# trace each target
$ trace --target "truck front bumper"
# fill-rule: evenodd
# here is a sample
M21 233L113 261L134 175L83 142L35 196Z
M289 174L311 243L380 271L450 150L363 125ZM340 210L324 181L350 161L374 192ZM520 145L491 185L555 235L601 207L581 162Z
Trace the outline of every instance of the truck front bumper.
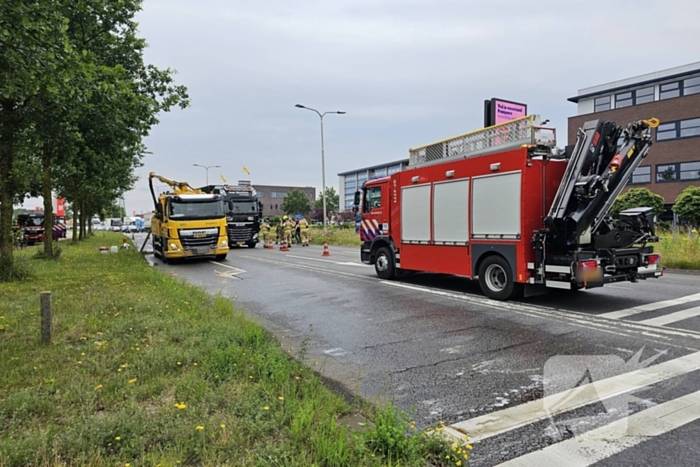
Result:
M369 242L363 242L361 245L361 261L366 264L372 264L371 261L370 251L371 245Z

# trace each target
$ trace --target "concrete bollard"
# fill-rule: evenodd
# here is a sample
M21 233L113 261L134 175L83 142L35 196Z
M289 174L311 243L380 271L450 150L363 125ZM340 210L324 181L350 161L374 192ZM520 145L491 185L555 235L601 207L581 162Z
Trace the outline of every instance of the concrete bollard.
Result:
M41 337L42 343L50 343L52 335L52 322L51 299L51 292L41 292L40 295L41 321Z

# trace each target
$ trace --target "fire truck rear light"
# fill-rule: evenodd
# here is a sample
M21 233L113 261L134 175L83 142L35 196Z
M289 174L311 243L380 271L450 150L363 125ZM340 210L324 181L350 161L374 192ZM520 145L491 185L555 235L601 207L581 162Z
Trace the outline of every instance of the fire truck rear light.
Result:
M448 178L453 178L455 173L455 171L453 170L448 170L450 171L446 171L445 176Z
M660 262L660 255L658 254L651 254L646 257L647 259L648 264L659 264Z
M588 261L583 261L578 263L578 268L583 269L593 268L597 268L599 263L595 260L590 260Z
M490 170L493 171L498 171L500 168L500 161L499 163L495 163L490 165Z
M411 177L413 178L411 179L413 183L418 183L419 181L419 176L413 176L415 177Z

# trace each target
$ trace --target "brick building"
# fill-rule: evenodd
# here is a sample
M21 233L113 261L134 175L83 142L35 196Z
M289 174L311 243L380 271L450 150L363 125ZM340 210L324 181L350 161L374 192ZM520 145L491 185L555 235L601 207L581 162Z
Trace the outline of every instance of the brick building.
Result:
M568 143L574 145L578 128L588 121L598 119L612 120L623 126L632 121L656 117L662 122L652 133L653 143L647 156L633 174L626 189L644 187L664 197L667 208L671 207L682 190L689 186L700 185L700 61L691 64L579 90L578 95L567 99L579 105L577 115L568 119Z
M282 210L282 202L287 193L295 189L299 190L308 196L312 206L316 198L316 188L312 187L299 187L287 186L263 185L253 184L263 204L263 212L264 216L279 216L285 214ZM246 183L248 182L242 181L238 183Z

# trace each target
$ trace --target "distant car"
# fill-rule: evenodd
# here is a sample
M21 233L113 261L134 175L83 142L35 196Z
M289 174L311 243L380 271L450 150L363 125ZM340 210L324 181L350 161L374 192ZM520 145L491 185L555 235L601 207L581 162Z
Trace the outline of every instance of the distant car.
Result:
M134 233L138 232L138 229L135 223L130 223L128 224L122 224L121 228L121 232L126 233Z

